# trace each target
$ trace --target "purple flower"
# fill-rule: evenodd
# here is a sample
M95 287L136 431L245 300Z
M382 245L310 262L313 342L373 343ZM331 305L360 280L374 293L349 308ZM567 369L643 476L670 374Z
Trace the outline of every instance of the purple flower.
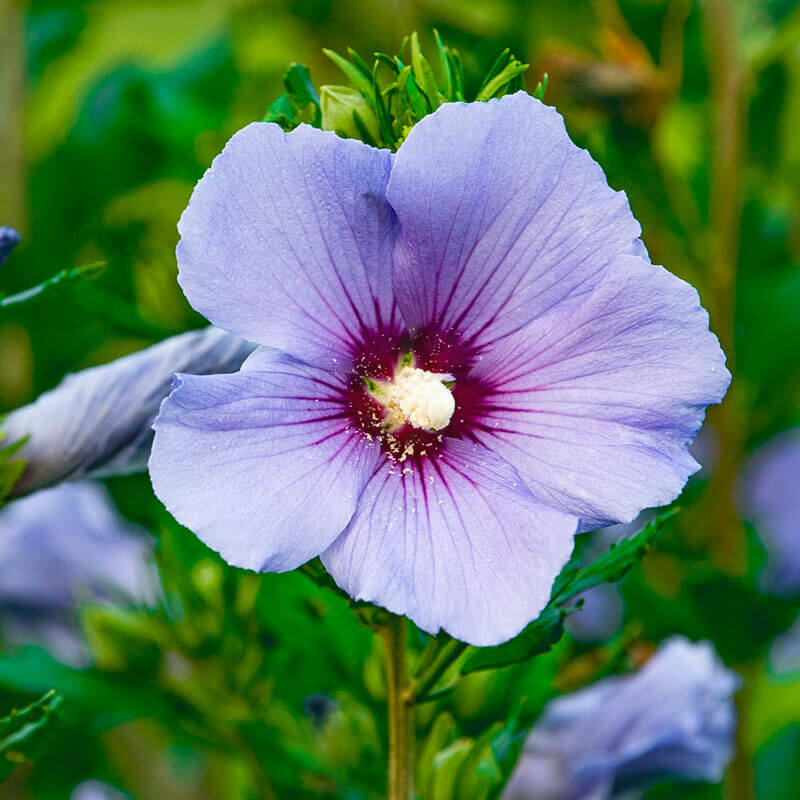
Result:
M85 481L48 489L11 503L0 511L0 611L3 617L5 634L14 641L28 641L31 637L43 639L71 660L82 649L74 629L74 617L78 602L85 599L94 602L109 600L152 604L157 580L150 559L152 544L143 533L120 517L102 486Z
M153 437L152 424L161 403L169 392L175 372L213 373L237 370L254 347L237 337L212 327L173 337L124 358L68 376L54 389L41 395L35 402L11 413L1 426L9 443L29 436L18 456L26 461L25 471L12 490L14 496L66 480L133 473L145 469Z
M784 675L795 672L800 671L800 615L790 628L779 635L774 639L769 648L768 661L771 670L778 675Z
M2 265L20 241L21 237L17 231L12 228L5 226L0 226L0 267Z
M83 782L74 788L70 796L70 800L128 800L128 796L117 790L105 783L97 780L88 780Z
M424 631L440 630L482 646L514 636L546 604L554 578L570 554L575 531L634 517L642 507L668 503L698 466L687 452L708 404L721 399L730 377L695 290L648 260L625 196L609 189L599 165L569 140L560 114L523 93L486 103L445 105L415 126L396 155L304 126L286 135L273 124L251 124L236 134L198 185L180 223L179 280L192 305L216 324L262 345L234 376L182 377L158 417L150 469L155 491L172 513L233 565L259 570L288 571L316 555L347 593L409 616Z
M638 791L659 780L719 781L732 755L733 737L736 721L732 695L740 684L740 677L722 665L709 642L694 644L676 637L661 646L653 658L635 675L609 678L551 702L527 738L523 752L503 796L504 800L605 800L640 796Z
M578 640L589 643L604 641L617 633L621 626L624 613L624 604L618 588L611 584L601 584L585 592L581 597L584 601L583 607L579 610L570 614L566 621L566 627Z
M742 514L753 523L767 551L767 565L762 578L764 587L769 591L782 596L796 595L800 589L800 498L800 427L784 432L756 452L745 467L741 487Z

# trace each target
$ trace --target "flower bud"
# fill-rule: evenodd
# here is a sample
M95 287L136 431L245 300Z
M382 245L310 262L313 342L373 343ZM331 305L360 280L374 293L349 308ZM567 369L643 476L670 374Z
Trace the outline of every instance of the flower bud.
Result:
M322 129L335 131L338 135L348 138L364 139L364 130L360 129L353 114L357 114L365 129L376 143L380 137L377 117L374 110L368 101L356 90L345 86L322 86L321 91Z

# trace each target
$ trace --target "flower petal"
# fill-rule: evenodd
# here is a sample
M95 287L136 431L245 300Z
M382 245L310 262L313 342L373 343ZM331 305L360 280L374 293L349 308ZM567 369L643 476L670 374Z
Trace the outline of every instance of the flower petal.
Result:
M407 615L422 629L435 634L441 627L454 637L476 645L493 645L513 637L542 610L549 599L552 583L571 553L576 519L538 503L509 465L481 446L454 439L444 439L439 457L419 460L413 467L389 462L378 470L365 488L352 521L345 532L321 558L337 583L355 598L378 603L393 612Z
M193 306L216 324L261 344L277 348L309 363L335 370L349 368L354 350L367 336L398 323L391 292L391 255L396 221L383 196L392 160L391 153L303 125L287 135L275 124L252 123L234 135L197 186L179 224L181 238L177 251L180 284Z
M88 475L98 477L128 474L145 470L153 438L152 425L162 401L169 393L174 373L208 374L237 370L254 348L252 344L224 331L209 327L171 337L148 348L108 363L68 375L57 387L41 395L32 403L12 412L1 425L10 443L29 436L18 455L27 463L24 472L13 488L12 495L22 494L63 481L74 480Z
M471 104L446 104L416 125L396 155L387 194L402 228L395 247L394 288L403 315L412 331L434 325L441 330L455 329L468 341L490 340L519 328L562 299L588 291L598 281L610 259L621 253L644 253L639 226L630 211L626 196L609 188L599 164L570 141L560 114L523 92L497 100Z
M321 552L340 534L351 518L359 495L379 456L378 446L366 441L361 433L352 431L340 395L344 383L337 377L265 348L254 353L238 374L201 377L177 375L175 391L165 400L155 426L156 434L149 466L155 492L177 520L188 527L232 565L259 570L281 571L293 569Z
M636 674L606 678L590 686L552 700L528 736L519 761L504 792L503 800L555 800L559 798L609 798L613 786L615 798L638 792L666 777L679 781L719 781L732 756L736 717L733 695L741 685L741 678L723 665L709 642L693 643L679 636L663 642L654 656Z
M568 314L555 311L486 350L472 376L490 385L477 438L514 465L537 498L582 517L582 529L631 520L644 508L667 504L679 494L689 476L700 467L686 450L702 424L706 406L721 400L731 379L717 339L708 329L708 315L699 303L696 290L667 271L633 255L617 258L596 290Z

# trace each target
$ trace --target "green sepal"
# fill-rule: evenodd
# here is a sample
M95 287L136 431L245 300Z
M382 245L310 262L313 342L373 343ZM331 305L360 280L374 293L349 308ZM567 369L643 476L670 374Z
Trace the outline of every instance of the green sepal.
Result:
M264 122L272 122L281 126L284 130L288 131L293 129L303 122L318 128L321 126L321 117L320 98L310 78L308 70L305 66L293 62L286 71L283 81L286 92L272 103L263 119Z

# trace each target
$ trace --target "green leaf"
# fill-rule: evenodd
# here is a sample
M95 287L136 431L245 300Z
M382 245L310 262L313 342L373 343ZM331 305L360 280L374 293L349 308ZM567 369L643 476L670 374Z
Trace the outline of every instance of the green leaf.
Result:
M420 90L412 71L412 66L406 66L399 75L397 81L398 90L406 95L408 102L416 121L420 120L429 113L430 108L426 98Z
M356 68L360 71L367 81L372 81L372 71L368 65L353 48L348 48L348 54Z
M513 58L509 49L507 47L499 54L486 75L478 91L479 95L495 77L500 74L507 65Z
M345 75L359 92L368 100L372 100L374 96L373 87L373 80L370 78L369 71L365 74L360 66L355 65L334 51L323 48L324 53ZM359 60L362 65L363 61Z
M287 70L283 80L286 92L275 100L270 106L263 121L276 123L286 130L290 130L302 123L307 123L319 128L321 124L320 98L310 78L308 70L305 66L293 62Z
M456 725L451 713L443 712L436 717L424 742L420 748L416 764L415 777L415 786L423 798L432 795L434 777L435 759L438 753L444 749L452 742L456 734Z
M490 800L494 800L499 797L517 762L524 742L527 731L518 731L519 725L520 712L524 701L518 701L502 728L496 731L492 737L490 742L493 755L501 774L501 778L489 795Z
M426 96L431 109L434 110L440 106L438 86L432 69L429 63L422 53L418 35L415 31L411 36L411 46L412 64L413 72L416 82Z
M320 102L319 97L311 81L307 68L299 64L294 63L289 66L284 76L284 85L287 91L274 101L268 110L263 121L276 123L286 130L290 130L304 122L320 128L321 121Z
M443 84L442 91L446 99L451 101L457 99L454 94L455 84L453 71L453 67L446 48L437 29L433 29L433 33L436 43L439 56Z
M482 648L474 648L461 668L461 674L467 674L480 670L499 668L520 662L549 651L562 638L564 631L563 623L570 610L548 605L539 617L529 625L518 636L499 646Z
M460 769L473 747L472 739L459 739L437 754L434 760L433 786L430 795L430 800L457 800L456 783Z
M519 62L516 58L510 57L510 59L500 72L492 77L485 80L475 99L478 101L485 101L495 97L500 97L512 91L516 80L524 74L530 65Z
M392 124L392 120L385 104L384 99L378 81L377 74L379 66L377 61L374 66L373 73L372 95L375 105L382 142L387 146L393 149L397 143Z
M66 268L37 285L21 292L10 296L0 295L0 308L28 301L36 297L46 290L60 283L81 278L93 278L100 274L106 266L106 262L100 261L76 267Z
M0 766L0 778L5 777L18 763L30 760L41 751L57 717L57 713L63 701L63 696L51 690L34 702L22 709L13 711L7 716L0 719L0 754L4 759Z
M609 551L585 567L575 567L573 563L568 564L554 583L550 604L562 604L601 583L620 581L632 566L640 561L661 530L665 522L677 514L679 508L671 508L659 514L638 533L634 536L612 545Z

